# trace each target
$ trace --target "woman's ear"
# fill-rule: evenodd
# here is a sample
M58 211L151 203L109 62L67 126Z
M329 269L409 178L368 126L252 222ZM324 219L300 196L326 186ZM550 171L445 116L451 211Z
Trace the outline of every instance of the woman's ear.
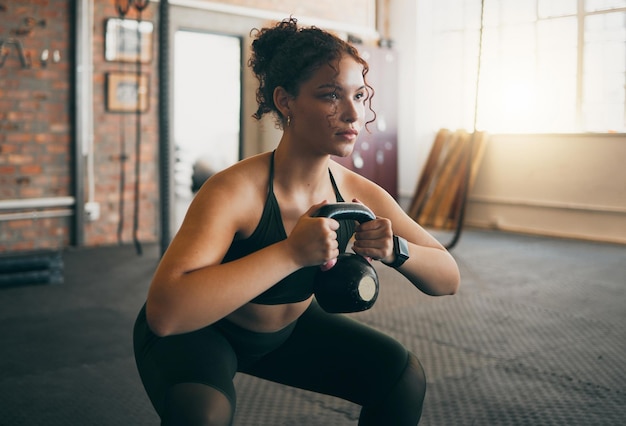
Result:
M290 114L290 108L289 104L292 98L292 97L281 85L275 88L273 95L273 100L276 107L283 117L287 118Z

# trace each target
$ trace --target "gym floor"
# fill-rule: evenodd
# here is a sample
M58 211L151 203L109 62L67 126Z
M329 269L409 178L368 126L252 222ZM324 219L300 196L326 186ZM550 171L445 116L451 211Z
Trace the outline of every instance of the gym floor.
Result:
M466 229L452 253L459 263L463 280L461 289L456 296L436 298L426 296L413 289L397 272L380 266L381 294L373 309L353 316L396 337L418 355L425 368L429 383L421 425L622 425L626 415L626 247L622 246ZM145 246L143 256L137 256L132 246L64 250L64 284L50 285L29 285L0 289L0 426L36 425L158 425L158 420L144 392L133 362L131 335L135 315L142 304L159 255L158 246ZM236 377L239 402L235 424L256 426L357 425L358 407L349 403L240 375Z

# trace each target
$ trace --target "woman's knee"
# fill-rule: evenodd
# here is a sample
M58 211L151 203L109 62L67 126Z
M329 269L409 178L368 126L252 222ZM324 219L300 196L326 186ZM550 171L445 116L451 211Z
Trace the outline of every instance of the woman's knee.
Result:
M418 359L410 352L405 368L400 376L383 400L362 409L359 426L372 425L390 424L399 425L417 425L421 417L422 409L426 391L426 379L424 370Z
M427 383L425 371L418 358L410 352L406 370L400 380L401 381L406 380L413 393L415 398L422 402L424 400L426 391Z
M168 392L166 397L164 409L162 415L162 426L227 426L232 424L234 409L233 405L228 397L220 391L210 386L196 383L182 383L173 386Z
M425 372L420 362L416 356L409 352L406 367L391 390L387 399L392 399L398 407L419 407L420 414L426 392L426 377Z

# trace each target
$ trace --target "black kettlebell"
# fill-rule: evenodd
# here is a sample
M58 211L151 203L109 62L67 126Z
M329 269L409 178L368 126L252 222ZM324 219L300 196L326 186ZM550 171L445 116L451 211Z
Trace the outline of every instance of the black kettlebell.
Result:
M336 264L329 269L321 268L316 274L314 280L314 292L319 305L326 311L330 313L347 313L364 311L372 307L377 298L379 290L378 274L368 260L359 255L350 253L343 253L338 256ZM337 220L355 220L361 223L375 219L373 212L364 205L356 203L338 203L323 205L313 216L331 218Z

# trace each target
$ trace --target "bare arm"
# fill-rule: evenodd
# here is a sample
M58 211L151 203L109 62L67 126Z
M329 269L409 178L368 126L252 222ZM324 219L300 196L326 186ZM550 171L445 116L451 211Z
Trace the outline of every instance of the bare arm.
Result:
M446 295L453 294L457 291L460 284L460 275L456 262L449 252L431 235L405 213L393 198L381 188L362 178L357 178L354 183L355 193L359 201L366 205L377 215L377 219L372 221L363 223L357 227L353 249L356 253L389 262L394 260L392 238L394 234L405 238L409 244L410 258L397 270L402 274L418 288L423 292L430 295Z
M320 205L315 206L301 217L287 239L267 247L240 259L224 264L220 263L236 235L249 226L251 213L264 206L255 201L255 194L241 189L241 183L232 184L228 178L217 176L214 181L205 185L192 204L181 228L163 257L153 278L147 300L147 318L152 331L161 336L186 332L201 328L222 318L239 308L289 274L304 266L319 264L337 256L336 221L309 217Z

